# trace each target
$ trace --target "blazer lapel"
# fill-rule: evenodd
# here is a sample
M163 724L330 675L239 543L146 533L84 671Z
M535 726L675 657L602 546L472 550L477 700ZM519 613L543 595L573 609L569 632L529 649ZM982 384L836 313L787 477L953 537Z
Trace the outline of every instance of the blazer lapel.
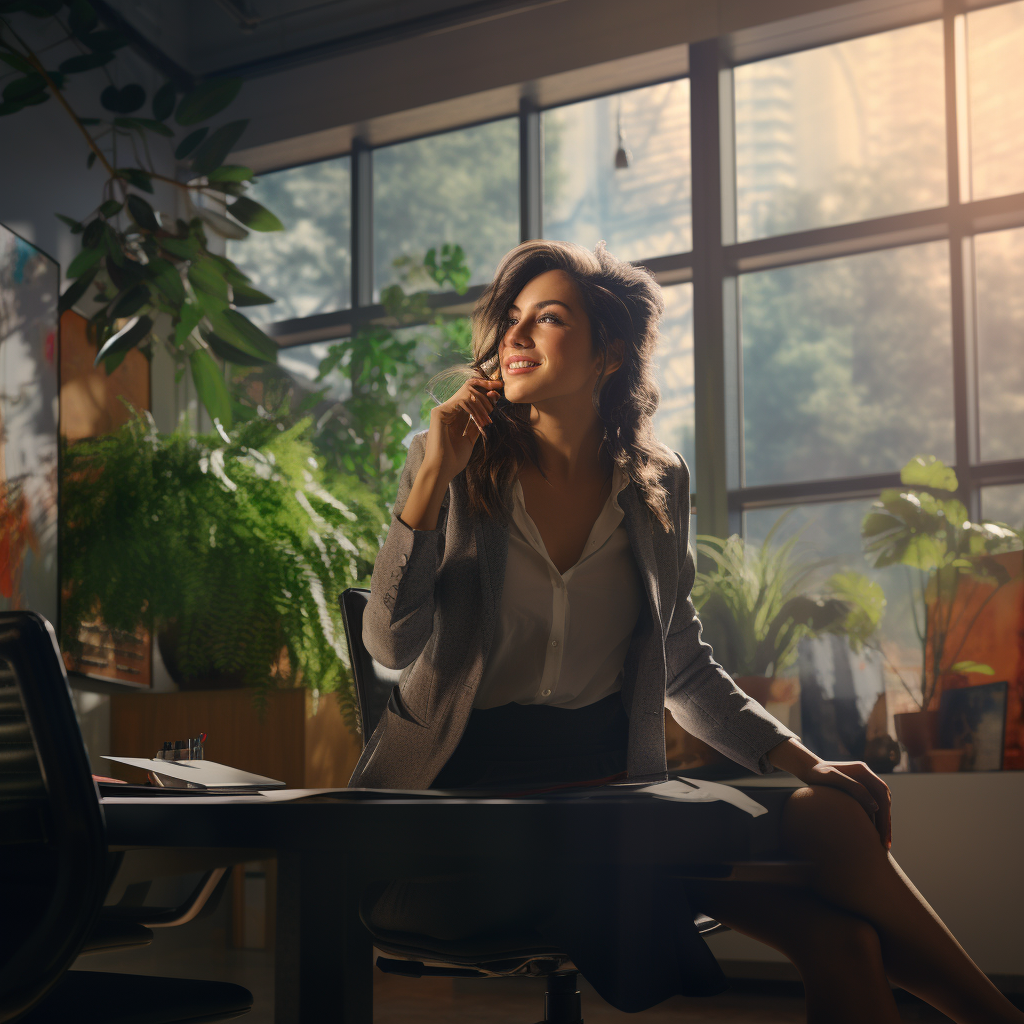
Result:
M655 550L655 540L649 513L636 491L635 485L631 483L619 495L619 503L624 513L624 522L634 556L649 602L653 626L657 633L662 633L662 604L660 591L659 564Z

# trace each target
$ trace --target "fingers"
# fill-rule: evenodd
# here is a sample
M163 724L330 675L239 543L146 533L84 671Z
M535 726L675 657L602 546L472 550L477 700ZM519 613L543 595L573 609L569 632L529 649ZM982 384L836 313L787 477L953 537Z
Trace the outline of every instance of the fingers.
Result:
M885 783L862 762L830 765L833 782L840 782L839 787L859 802L872 821L885 848L889 849L891 845L891 795Z

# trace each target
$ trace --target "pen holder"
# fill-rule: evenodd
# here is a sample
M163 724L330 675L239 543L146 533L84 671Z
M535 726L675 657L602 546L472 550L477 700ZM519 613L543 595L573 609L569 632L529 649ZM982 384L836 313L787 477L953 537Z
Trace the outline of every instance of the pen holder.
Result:
M204 760L204 742L207 734L203 733L196 737L185 740L171 741L164 742L162 749L154 755L155 759L169 761L192 760Z

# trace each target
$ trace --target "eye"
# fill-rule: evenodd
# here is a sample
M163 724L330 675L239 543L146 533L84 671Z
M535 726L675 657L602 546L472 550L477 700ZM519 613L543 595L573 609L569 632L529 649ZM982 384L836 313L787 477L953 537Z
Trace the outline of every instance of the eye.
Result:
M546 320L558 324L562 323L561 319L552 313L545 313L538 317L538 322L543 322Z

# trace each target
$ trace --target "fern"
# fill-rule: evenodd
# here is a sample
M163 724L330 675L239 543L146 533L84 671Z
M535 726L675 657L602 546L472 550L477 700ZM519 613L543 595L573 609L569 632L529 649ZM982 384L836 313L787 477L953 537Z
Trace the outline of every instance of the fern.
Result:
M324 693L335 693L348 720L354 722L355 698L343 640L338 599L342 589L367 580L387 519L381 500L356 478L336 474L328 478L313 451L309 419L288 428L273 418L260 418L212 435L159 434L150 420L138 416L115 433L65 448L62 496L63 611L62 642L69 654L80 655L79 624L97 614L114 630L175 628L180 668L185 674L230 673L262 695L273 686L301 684Z

